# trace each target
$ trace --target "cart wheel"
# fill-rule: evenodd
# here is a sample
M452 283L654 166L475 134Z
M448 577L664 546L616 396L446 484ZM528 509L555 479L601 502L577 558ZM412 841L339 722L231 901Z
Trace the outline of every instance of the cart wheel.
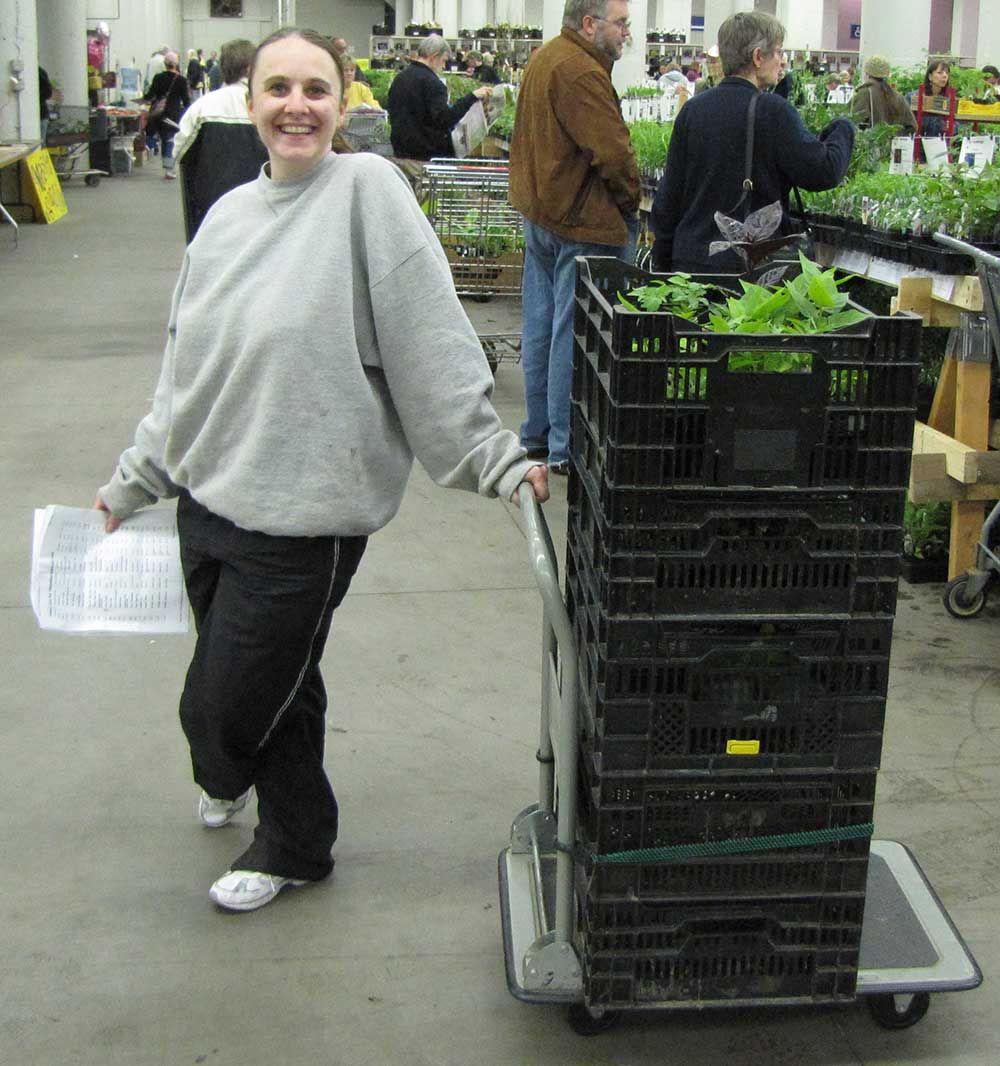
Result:
M974 617L980 613L985 605L987 597L986 587L969 600L966 596L966 585L969 575L961 575L948 582L945 588L942 599L945 607L952 616L959 619L965 619Z
M84 177L85 185L91 187L95 187L99 185L100 181L100 176L95 174L89 174Z
M485 294L482 293L470 295L470 299L476 303L486 303L490 302L492 298L492 294Z
M930 1002L930 993L922 992L911 995L873 995L866 998L869 1011L873 1019L880 1027L890 1030L901 1030L913 1026L925 1016L929 1008Z
M574 1003L569 1007L568 1016L569 1025L574 1032L583 1036L592 1036L607 1031L617 1024L621 1015L621 1011L607 1010L603 1011L596 1015L582 1003Z

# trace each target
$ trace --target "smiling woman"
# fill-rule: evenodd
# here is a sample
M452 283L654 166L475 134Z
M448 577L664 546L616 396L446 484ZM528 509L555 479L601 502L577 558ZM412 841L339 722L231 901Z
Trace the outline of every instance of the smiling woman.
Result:
M329 41L307 31L282 31L259 46L250 70L250 111L270 157L256 181L237 187L213 204L187 250L173 302L161 375L150 412L97 500L110 534L137 509L160 498L178 497L177 522L184 576L199 634L181 698L181 720L190 748L201 824L217 829L239 815L256 791L258 823L252 843L211 887L208 896L222 908L248 912L269 903L285 887L324 879L332 870L339 808L323 766L326 696L319 665L334 612L346 593L371 533L385 525L399 508L414 457L442 485L512 500L519 488L547 499L546 470L528 461L514 434L504 429L489 400L493 382L482 348L456 296L444 251L398 168L374 154L333 154L330 143L343 114L343 71Z
M333 136L343 118L345 108L343 67L341 58L327 38L317 35L280 31L260 45L250 70L248 110L269 155L270 174L273 180L287 180L308 173L330 150Z

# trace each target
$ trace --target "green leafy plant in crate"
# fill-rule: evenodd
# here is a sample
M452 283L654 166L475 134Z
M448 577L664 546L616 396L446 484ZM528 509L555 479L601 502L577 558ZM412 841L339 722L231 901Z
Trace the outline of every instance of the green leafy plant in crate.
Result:
M904 539L903 550L905 555L923 561L945 560L949 553L950 526L951 508L949 503L941 502L914 504L907 502L904 512Z

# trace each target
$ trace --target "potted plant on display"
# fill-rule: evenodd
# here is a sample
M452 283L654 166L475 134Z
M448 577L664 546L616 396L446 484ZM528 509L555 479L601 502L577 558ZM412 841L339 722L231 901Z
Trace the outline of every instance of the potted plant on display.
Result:
M948 569L951 506L946 502L939 502L915 504L907 502L904 514L904 531L903 552L900 563L900 575L910 584L947 581Z
M497 27L492 25L487 25L477 29L475 36L478 39L495 39L497 36Z

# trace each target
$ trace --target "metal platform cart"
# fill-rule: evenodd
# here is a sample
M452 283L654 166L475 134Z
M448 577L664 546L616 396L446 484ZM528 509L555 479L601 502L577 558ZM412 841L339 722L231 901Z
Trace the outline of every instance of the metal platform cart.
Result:
M523 219L508 203L509 167L505 161L490 159L433 159L425 168L427 215L445 251L458 295L484 301L499 295L520 297L524 262ZM494 372L501 362L520 362L520 334L494 334L480 336L490 365Z
M101 177L109 176L108 172L90 166L89 151L89 134L85 132L77 133L53 133L49 135L46 145L56 173L61 182L74 178L81 178L88 187L98 186Z
M949 248L967 255L976 262L983 295L983 312L977 315L970 313L964 314L959 341L966 348L979 349L974 353L978 359L991 362L994 357L1000 366L1000 259L974 246L943 234L935 234L935 240ZM977 547L976 566L948 582L943 593L944 606L953 617L965 619L977 616L985 606L989 587L1000 574L1000 501L986 518Z
M505 950L511 991L521 999L571 1004L570 1021L581 1032L595 1032L626 1010L736 1006L850 1004L862 997L879 1023L899 1029L920 1020L931 992L974 987L980 971L905 847L872 840L876 779L881 756L922 326L915 315L865 316L849 329L811 335L710 333L670 313L630 311L615 298L656 278L611 258L578 259L565 589L561 595L550 538L531 500L525 506L531 555L544 602L539 801L517 817L500 863ZM701 278L715 289L732 289L733 278Z
M543 602L543 680L541 706L539 801L515 816L509 846L500 853L498 865L503 940L508 988L514 997L527 1003L567 1005L571 1027L583 1036L605 1031L620 1019L620 1011L586 1007L584 1001L581 959L578 953L578 905L574 892L579 856L575 843L577 808L577 659L574 633L562 598L552 541L542 512L532 497L522 500L530 560ZM981 984L983 974L911 852L895 841L872 840L856 992L880 1027L903 1030L921 1020L929 1009L930 993L973 989ZM727 1001L659 1001L647 1005L659 1009L755 1005L755 1001L735 997Z

